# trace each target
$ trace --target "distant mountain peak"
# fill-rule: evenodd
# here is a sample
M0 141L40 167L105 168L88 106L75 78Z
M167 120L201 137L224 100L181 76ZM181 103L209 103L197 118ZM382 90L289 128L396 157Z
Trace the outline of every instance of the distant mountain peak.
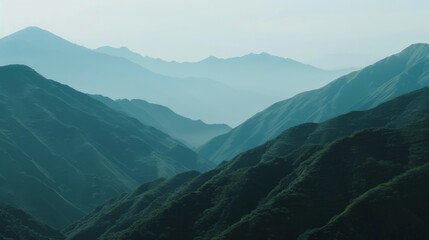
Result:
M425 43L416 43L409 46L399 53L402 54L414 54L418 53L429 54L429 44Z
M417 62L423 59L428 59L429 57L429 44L423 43L415 43L417 44L413 44L406 48L398 54L397 55L406 57L408 60L408 64L412 64Z
M81 46L73 43L57 35L39 27L32 26L20 30L5 37L0 40L1 41L18 41L23 42L21 41L29 42L36 45L50 48L65 49L69 49L82 48Z
M128 48L124 46L120 47L120 49L130 51L130 52L132 51Z
M31 26L24 28L16 32L41 32L50 33L50 32L46 30L36 26Z
M30 27L25 28L18 31L8 36L9 37L53 37L60 38L60 37L46 30L39 27L34 26L30 26Z
M266 52L254 53L253 52L248 54L247 54L242 57L252 56L267 57L278 57L276 56L275 56Z
M201 61L201 62L212 61L220 60L223 58L219 58L214 56L210 56L202 60Z

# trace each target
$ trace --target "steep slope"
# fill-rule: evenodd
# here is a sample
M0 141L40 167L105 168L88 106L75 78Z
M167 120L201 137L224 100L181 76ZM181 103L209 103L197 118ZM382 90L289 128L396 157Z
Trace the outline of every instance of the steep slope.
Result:
M312 237L320 227L327 226L339 216L345 215L358 202L372 195L367 193L389 186L409 200L408 193L419 198L412 200L422 204L429 194L428 189L423 187L428 177L429 147L429 89L424 89L395 99L368 111L351 113L320 124L304 124L285 132L277 138L259 147L241 154L231 161L225 162L217 168L204 174L199 174L192 172L182 174L170 179L162 180L142 185L138 190L108 203L65 230L68 239L185 239L295 239L299 237ZM423 176L406 186L412 188L414 184L420 184L416 190L396 189L396 182L401 178L424 168ZM372 217L371 212L353 210L355 215L351 221L364 222ZM396 129L368 129L355 133L359 128L372 126L388 126ZM400 215L402 211L389 205L386 210L392 215ZM415 236L426 236L424 229L417 226ZM391 219L391 227L408 219ZM321 145L308 145L316 135ZM376 233L368 232L368 237L383 233L373 229ZM405 205L402 209L418 209L419 204L415 208ZM427 217L418 224L429 224ZM373 209L376 205L371 201L366 203ZM408 214L410 221L414 221L412 214ZM356 116L356 122L348 124ZM387 198L391 195L387 194L380 199ZM330 133L329 137L319 137ZM424 192L415 194L420 189Z
M366 193L354 201L347 209L337 216L333 218L327 225L310 231L302 235L300 239L366 239L370 240L383 239L426 239L429 234L429 229L427 225L429 222L429 209L426 204L429 200L429 194L426 183L429 181L429 165L425 164L424 166L413 169L394 179L390 183L383 184ZM362 216L368 216L363 219Z
M11 206L5 205L0 203L0 239L7 239L24 240L28 239L37 240L45 240L64 239L65 237L59 232L39 222L32 217L21 210L15 208Z
M28 67L19 65L0 67L0 160L0 201L16 205L38 218L55 227L63 227L106 200L132 189L142 183L164 176L169 176L188 170L207 170L213 167L211 163L201 158L197 154L169 136L152 127L145 126L138 121L108 107L85 94L75 91L69 87L44 78Z
M160 59L156 59L148 57L144 57L125 48L100 47L94 51L125 58L155 72L170 76L187 77L196 77L209 78L227 84L236 88L256 92L275 97L278 100L283 100L301 92L321 87L334 79L350 72L346 70L336 71L327 71L289 59L274 56L266 53L254 54L250 54L240 57L236 57L224 59L213 57L208 58L198 62L167 62Z
M215 138L203 146L198 152L216 162L229 159L241 152L261 144L277 136L284 130L305 122L320 122L350 111L368 109L393 98L429 85L429 44L415 44L395 55L389 57L363 69L340 78L320 89L302 93L292 98L277 103L264 110L224 135Z
M211 139L215 137L226 133L232 129L224 124L207 124L200 120L192 120L177 114L167 107L147 102L143 100L131 100L123 99L115 101L109 98L98 95L93 95L94 98L112 108L123 112L130 116L135 118L146 125L154 127L193 148L197 148Z
M61 82L86 93L104 95L114 99L122 98L135 99L141 99L167 106L182 115L212 123L225 123L236 126L257 112L272 104L275 100L271 98L235 89L219 82L205 78L178 78L161 75L150 71L137 64L121 58L99 53L67 41L51 33L35 27L31 27L12 34L0 40L0 65L17 64L23 64L31 67L48 78ZM237 113L236 109L241 109Z

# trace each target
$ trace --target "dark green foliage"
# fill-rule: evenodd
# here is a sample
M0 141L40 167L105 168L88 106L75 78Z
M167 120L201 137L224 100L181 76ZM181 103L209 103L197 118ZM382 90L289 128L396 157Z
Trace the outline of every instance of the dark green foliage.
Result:
M299 94L289 99L274 104L224 135L216 137L200 148L199 152L214 162L219 162L230 159L239 153L259 145L281 134L285 129L307 122L321 122L333 117L355 110L365 110L376 106L381 103L412 91L429 86L429 44L415 44L397 54L380 61L359 71L346 75L319 89Z
M0 239L27 240L45 240L64 239L65 237L59 232L39 222L21 210L17 209L13 207L2 204L0 204Z
M429 209L427 205L429 201L429 193L427 185L429 181L429 165L427 164L420 167L410 170L389 182L373 189L364 194L351 203L345 210L334 218L324 226L307 232L300 237L300 240L326 239L351 240L406 239L419 239L424 240L428 238L429 234Z
M129 228L133 223L146 216L155 215L164 202L184 194L182 191L190 186L192 182L200 175L196 172L187 172L176 176L170 179L160 179L156 181L142 185L132 193L125 195L98 208L93 212L96 214L91 214L80 220L79 222L68 227L64 232L69 233L69 238L80 239L95 239L99 237L115 239L116 233Z
M106 97L97 95L93 97L110 107L125 113L128 115L137 119L145 125L154 127L187 145L192 148L197 148L211 139L222 134L224 134L231 130L231 128L224 124L207 124L200 120L192 120L179 115L168 108L160 105L150 103L143 100L129 100L123 99L115 101Z
M191 170L205 171L212 167L211 163L201 158L194 152L167 135L152 127L145 126L138 121L114 110L86 95L66 86L44 78L28 67L17 65L0 67L0 201L13 204L55 227L60 228L72 222L105 201L122 193L133 189L141 183Z
M368 111L350 113L320 124L304 124L288 130L275 139L257 148L248 151L206 173L193 176L185 183L174 178L169 180L182 185L171 191L160 191L159 182L143 185L138 192L133 193L104 206L70 228L65 232L70 239L85 239L87 232L92 232L102 224L102 219L114 213L115 222L108 227L104 225L102 234L89 235L93 238L106 239L299 239L348 239L350 231L359 239L386 239L404 236L408 230L413 230L411 239L423 239L426 235L429 219L425 209L420 215L417 209L424 208L429 194L429 189L424 187L429 176L428 166L429 162L429 89L423 89L395 99ZM154 191L159 193L156 210L147 211L151 203L141 210L126 206L135 204L140 197L144 197ZM387 213L393 217L384 222L382 216ZM400 206L411 202L416 206ZM383 128L370 128L372 124ZM395 227L390 233L383 231ZM408 217L413 224L407 224Z

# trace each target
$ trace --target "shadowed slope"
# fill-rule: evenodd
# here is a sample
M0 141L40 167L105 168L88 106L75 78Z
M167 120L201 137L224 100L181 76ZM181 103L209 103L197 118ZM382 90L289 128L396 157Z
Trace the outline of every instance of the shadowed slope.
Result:
M63 227L104 201L132 189L142 183L164 176L170 176L184 171L193 170L205 171L211 168L212 164L199 157L196 153L157 129L143 125L138 121L114 110L86 95L66 86L44 78L28 67L16 65L0 67L0 157L0 200L21 207L36 217L56 227Z
M45 240L64 239L65 237L59 232L39 222L21 210L15 208L4 204L0 204L0 239L11 239L22 240L28 239L37 240Z

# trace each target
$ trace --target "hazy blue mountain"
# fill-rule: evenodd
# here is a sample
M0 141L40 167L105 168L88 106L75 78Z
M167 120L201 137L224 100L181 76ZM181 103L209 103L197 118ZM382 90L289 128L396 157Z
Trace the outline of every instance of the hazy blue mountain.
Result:
M275 97L278 100L283 100L301 92L321 87L327 83L347 73L351 72L351 70L327 71L289 59L278 57L266 53L254 54L250 54L240 57L236 57L224 59L213 57L208 58L198 62L169 62L158 59L148 57L144 57L124 47L120 48L102 47L95 50L98 52L125 58L155 72L170 76L187 77L196 77L209 78L229 85L236 88L256 92Z
M184 143L191 148L197 148L211 139L222 134L224 134L231 130L231 128L224 124L207 124L200 120L194 120L181 116L164 106L147 102L143 100L133 100L121 99L115 101L106 97L98 95L93 95L94 98L112 108L123 112L130 116L135 118L144 124L158 129L176 139Z
M210 123L225 123L234 127L264 108L275 102L274 98L235 89L219 82L205 78L177 78L161 75L150 71L126 59L99 53L81 46L76 45L46 31L35 27L30 27L0 39L0 65L15 64L26 64L48 78L61 82L86 93L103 95L115 99L121 98L136 99L143 99L147 101L167 106L179 114L195 119L200 119Z
M110 108L98 101L65 85L46 79L28 67L20 65L0 66L0 201L15 205L54 227L64 227L101 203L124 192L130 191L141 183L190 170L204 171L210 169L213 165L185 146L157 129L144 125L137 120Z
M0 239L5 240L44 240L65 239L65 237L59 232L42 223L39 222L35 219L21 210L15 208L11 206L5 205L0 203Z
M367 111L352 112L319 124L303 124L286 131L278 137L256 148L250 150L206 173L188 172L142 185L135 191L109 202L66 229L65 234L70 239L252 239L404 239L409 235L413 239L423 239L427 236L429 220L426 204L429 199L429 190L426 186L429 179L429 87L400 97Z
M218 162L229 159L241 152L261 144L277 136L284 130L305 122L320 122L332 117L354 110L365 110L400 95L429 85L429 44L415 44L396 54L380 61L359 71L346 75L319 89L302 93L292 98L274 104L224 135L214 138L202 147L199 152L213 161Z

